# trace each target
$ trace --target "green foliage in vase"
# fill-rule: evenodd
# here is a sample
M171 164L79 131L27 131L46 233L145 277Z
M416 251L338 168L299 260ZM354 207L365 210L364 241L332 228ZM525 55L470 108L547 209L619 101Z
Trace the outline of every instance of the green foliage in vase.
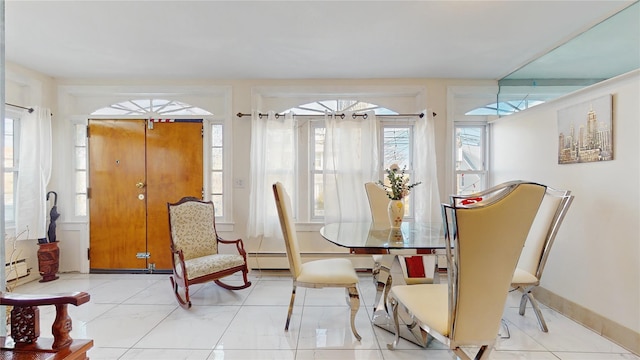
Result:
M411 189L422 182L418 182L411 184L409 182L409 177L405 174L406 166L401 169L397 164L392 164L389 169L385 169L387 176L388 184L378 180L378 184L382 186L387 192L387 196L392 200L401 200L408 195Z

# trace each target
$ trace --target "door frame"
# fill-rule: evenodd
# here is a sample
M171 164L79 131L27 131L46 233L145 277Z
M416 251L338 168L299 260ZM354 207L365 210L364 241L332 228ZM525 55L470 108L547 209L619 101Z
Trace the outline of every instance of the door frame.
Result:
M87 256L89 245L89 218L91 211L87 205L86 215L77 215L75 204L75 129L78 125L86 128L89 119L147 119L151 117L169 117L155 114L131 115L90 115L99 108L127 100L159 98L170 100L176 100L202 108L214 114L198 116L172 115L171 118L202 118L205 125L204 144L204 168L205 200L210 192L210 127L212 123L222 124L225 128L223 141L225 145L233 143L232 129L239 125L240 133L249 131L250 121L238 121L233 112L233 87L229 85L172 85L168 84L150 85L112 85L95 83L87 85L62 85L57 87L57 105L56 118L61 120L54 128L64 127L63 131L54 130L54 140L59 142L60 146L54 149L54 157L67 159L53 173L50 185L69 195L59 198L60 208L67 209L58 223L58 237L65 239L60 245L63 256L60 266L62 271L77 271L88 274L90 266ZM218 232L233 232L233 168L232 147L226 146L224 157L225 218L216 220Z
M197 116L202 119L203 129L203 177L204 199L209 201L211 190L211 135L211 126L214 124L222 124L225 130L223 136L223 141L226 145L231 143L231 135L226 120L221 120L220 117L204 116ZM225 217L221 219L216 218L216 225L218 232L234 232L234 225L232 214L233 183L231 179L232 165L231 148L226 146L223 160L224 174L223 184L225 191ZM88 259L88 250L90 246L90 223L91 209L87 201L87 214L83 221L70 223L68 228L64 223L58 228L61 230L68 229L79 233L80 241L78 255L80 258L80 273L89 273L91 269L90 261ZM148 120L148 117L134 116L93 116L84 118L83 122L77 121L72 125L82 124L87 128L89 119L96 120L120 119L143 120ZM195 118L193 116L172 116L172 118L179 119ZM87 186L89 185L89 171L87 166ZM86 156L87 165L88 167L88 150Z

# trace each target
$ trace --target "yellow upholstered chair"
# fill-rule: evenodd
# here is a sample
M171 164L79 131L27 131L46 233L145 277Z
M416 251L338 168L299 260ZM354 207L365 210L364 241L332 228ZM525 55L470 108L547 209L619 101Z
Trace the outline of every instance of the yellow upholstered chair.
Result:
M368 182L364 184L369 204L373 225L389 229L390 225L387 208L390 200L385 189L373 182Z
M455 203L442 205L447 247L448 284L401 285L393 287L389 294L389 298L395 325L396 338L389 348L394 348L399 340L400 325L399 318L400 311L408 327L425 342L434 338L447 346L461 359L471 359L462 347L480 348L474 359L487 359L496 341L512 277L526 238L547 188L539 184L518 181L509 183L499 195L470 207L460 207Z
M241 239L231 240L224 240L218 236L215 225L214 204L210 201L204 201L191 197L186 197L175 203L167 203L169 220L173 273L170 278L175 295L180 305L185 308L191 308L189 289L190 285L212 281L224 288L232 290L248 288L251 284L247 279L248 270L246 260L246 253ZM237 272L242 272L243 284L236 286L223 283L220 279ZM238 254L223 254L218 252L220 244L230 244L235 245Z
M372 226L378 228L385 229L390 227L390 225L387 208L390 201L385 190L372 181L365 183L365 189L367 196L371 214ZM372 256L373 262L372 273L372 277L377 290L374 305L374 312L380 302L380 298L383 294L385 300L392 285L391 268L395 257L389 255L375 254ZM386 301L384 304L386 310Z
M540 328L543 332L547 332L548 328L538 304L532 292L539 284L551 248L561 224L573 200L573 196L569 190L560 190L547 187L543 200L527 238L512 280L512 287L523 292L521 299L519 311L520 315L524 315L527 301L530 301L537 318ZM508 188L510 181L470 195L451 195L451 201L461 206L473 206L491 200L494 196L499 196Z
M561 224L573 200L573 195L567 190L557 190L548 187L541 205L527 238L512 280L512 287L519 289L523 292L521 299L519 311L520 315L524 315L527 301L530 301L537 318L540 329L544 332L548 331L546 323L541 312L537 301L534 297L532 290L539 285L549 253Z
M360 306L360 300L357 288L358 277L350 260L341 258L316 260L303 263L300 255L290 198L282 184L278 182L273 185L274 196L285 243L291 272L293 277L293 287L284 331L288 330L295 300L296 289L298 286L308 288L344 287L350 308L350 323L352 332L357 340L362 340L355 327L355 318Z

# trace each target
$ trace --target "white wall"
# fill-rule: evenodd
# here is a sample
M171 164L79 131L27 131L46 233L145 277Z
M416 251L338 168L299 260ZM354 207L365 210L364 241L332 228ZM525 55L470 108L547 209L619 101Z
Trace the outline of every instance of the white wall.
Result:
M556 100L498 120L492 124L492 178L494 184L515 179L532 180L557 188L572 190L575 198L556 239L540 285L553 293L607 318L636 332L640 332L640 156L640 72L638 70L579 91ZM614 160L602 162L558 165L557 160L558 137L557 122L557 110L603 96L613 94L613 126Z

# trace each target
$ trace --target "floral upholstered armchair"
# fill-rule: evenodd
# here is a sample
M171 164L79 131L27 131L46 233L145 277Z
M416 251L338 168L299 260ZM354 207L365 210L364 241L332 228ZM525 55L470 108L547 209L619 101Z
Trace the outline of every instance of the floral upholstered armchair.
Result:
M204 201L191 197L186 197L175 203L167 203L168 209L171 245L173 274L170 278L175 295L180 305L186 308L192 307L189 292L190 285L212 281L224 288L232 290L244 289L252 285L247 279L248 268L246 261L246 253L241 239L231 240L224 240L218 236L215 225L214 204L210 201ZM237 272L242 272L243 284L237 285L230 285L219 280ZM235 245L238 254L224 254L218 252L220 244L230 244Z

